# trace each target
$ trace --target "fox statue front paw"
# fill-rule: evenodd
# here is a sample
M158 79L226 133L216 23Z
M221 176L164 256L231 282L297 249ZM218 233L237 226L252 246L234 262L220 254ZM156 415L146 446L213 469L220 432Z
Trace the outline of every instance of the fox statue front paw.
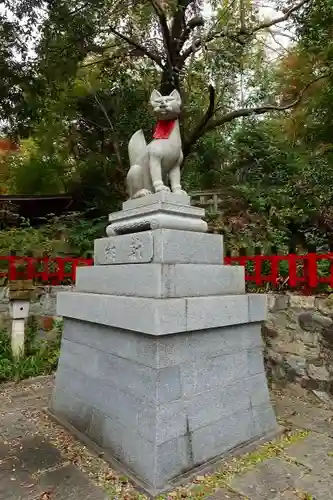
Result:
M170 192L170 188L169 187L164 185L163 183L162 185L160 185L156 187L155 188L155 192L159 192L163 191Z
M172 192L175 194L187 195L187 192L180 188L175 188L177 189L173 189Z

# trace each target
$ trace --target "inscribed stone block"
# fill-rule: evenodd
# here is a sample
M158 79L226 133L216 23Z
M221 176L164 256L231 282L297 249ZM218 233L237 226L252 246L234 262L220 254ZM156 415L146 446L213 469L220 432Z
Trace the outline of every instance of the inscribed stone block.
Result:
M139 241L136 237L133 241L133 235L125 235L113 236L96 240L94 244L94 259L95 265L105 265L135 262L133 259L133 249L140 247L136 252L138 256L137 262L151 262L169 264L183 263L186 264L223 264L223 238L219 235L167 229L158 229L153 231L146 231L138 233ZM150 255L153 247L153 255ZM139 257L141 250L142 258Z

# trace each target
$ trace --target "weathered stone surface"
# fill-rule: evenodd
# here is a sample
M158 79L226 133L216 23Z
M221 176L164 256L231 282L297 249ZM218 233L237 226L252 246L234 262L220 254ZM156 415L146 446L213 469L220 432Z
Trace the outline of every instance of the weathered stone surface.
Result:
M319 312L325 315L329 316L333 316L333 298L331 294L329 297L325 298L321 298L319 297L315 299L315 305Z
M330 379L330 374L325 366L316 366L313 364L309 364L307 368L307 372L309 377L320 381L329 381Z
M285 454L299 463L312 470L320 474L323 471L328 471L328 473L333 475L333 439L328 438L327 436L312 434L301 441L292 445L286 449Z
M271 312L275 312L286 309L289 305L289 296L285 294L275 295L277 294L268 294L267 299L268 297L268 310Z
M290 294L289 299L289 305L291 308L308 309L314 309L315 307L315 297L313 296L307 296L292 294Z
M333 350L333 325L332 325L327 328L323 329L321 333L325 340L329 343Z
M322 471L321 475L312 474L308 474L304 475L304 477L297 481L297 487L298 491L304 492L307 497L316 500L333 500L332 485L332 476L327 476L326 471Z
M280 493L291 488L295 488L301 477L305 474L306 469L284 461L277 458L272 458L261 463L251 470L240 476L233 479L231 485L235 490L252 500L271 500L276 497Z
M34 500L42 495L43 492L29 473L25 470L17 459L13 458L9 458L0 462L0 500L16 500L20 499L25 500Z
M329 318L322 315L310 312L303 312L297 317L301 327L305 330L310 332L314 332L321 327L326 328L333 324L333 320Z
M284 361L286 368L298 376L304 376L307 374L306 369L307 365L306 363L306 359L299 356L291 355L285 355L284 357Z
M0 417L0 435L6 440L10 440L14 439L21 438L28 435L36 434L38 431L35 425L27 421L23 414L18 410L9 412L4 415Z
M224 489L226 488L221 488L216 491L213 496L206 497L206 500L214 500L212 499L221 500L244 500L244 497L241 497L235 493L230 490Z
M91 483L87 477L79 470L70 464L52 471L44 473L39 480L39 484L43 491L52 491L52 500L107 500L107 495Z
M273 339L273 338L277 338L279 335L279 333L277 329L267 325L267 324L264 323L262 326L262 334L264 338Z
M16 457L20 460L26 470L33 474L39 471L45 470L60 465L64 461L59 451L48 442L38 436L36 437L23 439L20 447L20 451L16 452Z
M326 410L322 408L307 406L301 403L297 407L297 403L291 401L290 410L288 416L288 420L296 427L306 429L318 433L326 434L328 436L333 437L332 411ZM282 412L278 411L279 415Z

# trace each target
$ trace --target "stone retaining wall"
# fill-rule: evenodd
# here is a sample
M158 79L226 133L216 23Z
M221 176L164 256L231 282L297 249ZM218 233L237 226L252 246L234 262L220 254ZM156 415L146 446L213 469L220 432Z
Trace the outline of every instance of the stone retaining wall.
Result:
M292 294L275 295L271 293L268 297L269 316L268 321L261 327L266 346L266 366L269 377L274 381L290 381L299 382L303 387L315 390L320 390L333 393L333 295L328 297L301 296Z
M268 294L268 321L261 327L266 346L265 355L267 374L272 381L288 381L299 382L303 387L327 391L333 393L333 295L329 297L307 297L288 293L286 294ZM60 287L42 286L37 288L36 295L30 307L30 315L38 319L39 326L46 330L52 328L52 318L56 318L56 295L58 291L70 291L73 287ZM9 324L9 303L7 289L3 287L0 290L0 328Z
M56 296L58 291L70 291L74 287L68 286L38 286L35 291L35 297L32 301L30 306L29 315L37 318L42 328L49 329L46 325L49 324L51 328L52 322L48 321L50 319L56 317ZM7 327L10 321L9 312L9 308L8 287L0 287L0 328Z

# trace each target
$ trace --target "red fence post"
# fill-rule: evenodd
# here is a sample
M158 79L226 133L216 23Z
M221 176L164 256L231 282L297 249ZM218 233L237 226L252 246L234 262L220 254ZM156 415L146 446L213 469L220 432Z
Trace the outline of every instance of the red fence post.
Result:
M303 256L303 262L305 289L307 292L317 288L318 284L317 265L317 255L313 253L308 254Z

